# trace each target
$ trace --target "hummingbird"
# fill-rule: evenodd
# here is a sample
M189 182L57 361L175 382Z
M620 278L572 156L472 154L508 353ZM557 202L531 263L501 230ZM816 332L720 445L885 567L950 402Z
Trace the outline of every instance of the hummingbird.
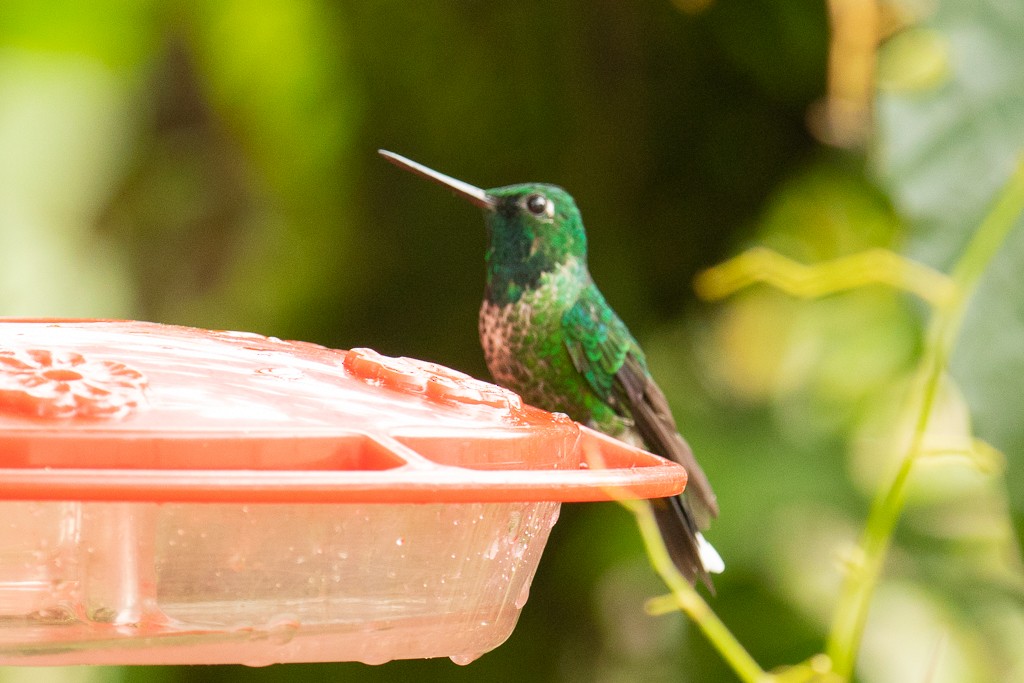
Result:
M587 263L587 239L581 215L572 196L556 185L535 183L517 184L484 190L441 173L390 151L378 152L395 165L446 187L484 212L487 232L485 291L479 315L479 332L486 363L495 382L518 393L525 401L549 411L565 413L578 422L682 464L689 476L684 494L651 502L662 539L677 570L692 584L698 579L711 589L710 575L725 569L720 557L701 532L718 513L716 498L707 479L677 427L666 398L650 374L643 350L592 280Z

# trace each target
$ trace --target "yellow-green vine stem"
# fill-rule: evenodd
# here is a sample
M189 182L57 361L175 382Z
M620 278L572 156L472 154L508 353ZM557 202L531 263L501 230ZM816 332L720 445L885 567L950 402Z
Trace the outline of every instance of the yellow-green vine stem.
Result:
M684 612L700 629L744 683L762 683L773 679L756 662L695 589L682 577L673 564L662 542L659 531L649 504L645 501L634 501L622 500L623 504L635 515L646 550L653 567L668 587L678 609Z
M881 490L873 503L857 554L852 560L842 589L827 648L835 674L846 681L851 677L871 602L896 525L904 506L909 478L915 461L922 451L927 426L932 413L951 351L960 331L965 311L981 277L1024 210L1024 161L1021 161L990 213L978 228L952 272L952 278L956 288L953 296L935 308L929 328L915 396L916 416L913 435L891 484Z

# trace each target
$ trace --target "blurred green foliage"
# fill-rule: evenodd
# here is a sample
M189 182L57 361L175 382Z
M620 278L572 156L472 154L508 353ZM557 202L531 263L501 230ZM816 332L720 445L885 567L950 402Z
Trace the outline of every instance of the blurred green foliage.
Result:
M709 535L728 561L712 606L765 668L793 663L821 650L841 577L841 554L857 536L873 492L893 465L890 435L899 432L900 402L921 348L922 304L879 286L807 303L758 287L719 305L698 303L690 285L696 272L756 242L809 263L879 247L895 249L943 270L953 262L1024 147L1024 5L996 0L950 0L887 6L913 24L879 49L879 95L866 151L831 149L809 135L807 118L825 95L830 32L826 4L796 0L595 2L445 3L210 0L200 3L4 0L0 5L0 311L3 315L130 317L267 334L425 358L486 377L476 335L484 240L481 220L466 206L380 162L375 149L389 148L483 187L533 180L559 183L574 193L588 224L594 277L649 352L651 364L719 494L722 516ZM1024 679L1024 615L1017 544L1007 519L1024 529L1024 401L1017 385L1024 372L1024 233L1018 228L987 275L969 315L940 417L951 440L974 432L1005 453L1007 476L982 472L953 458L928 466L916 483L872 616L858 671L861 681L1008 681ZM556 527L519 625L508 643L465 668L445 660L325 665L0 671L0 681L195 681L376 680L729 681L735 678L682 616L645 617L643 600L664 590L648 568L631 518L615 505L569 506Z

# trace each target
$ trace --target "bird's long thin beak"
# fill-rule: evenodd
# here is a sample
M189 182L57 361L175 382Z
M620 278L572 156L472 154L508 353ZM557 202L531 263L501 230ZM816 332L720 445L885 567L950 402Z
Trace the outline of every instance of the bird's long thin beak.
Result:
M448 188L464 199L483 209L491 211L495 210L497 205L495 198L487 194L484 190L436 171L402 156L382 149L377 151L386 159L395 165Z

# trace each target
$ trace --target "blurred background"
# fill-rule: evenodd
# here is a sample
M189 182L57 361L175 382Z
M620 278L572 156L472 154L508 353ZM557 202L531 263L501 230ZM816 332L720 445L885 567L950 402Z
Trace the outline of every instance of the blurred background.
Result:
M143 0L1 0L0 5L0 315L118 317L232 329L429 359L486 378L475 325L483 284L484 229L476 209L380 160L375 150L385 147L484 188L525 181L556 182L575 195L588 227L594 278L647 350L651 366L719 495L722 515L709 534L728 564L711 604L766 669L796 663L823 649L844 557L857 537L874 492L893 469L907 381L919 357L929 308L918 299L878 286L803 302L760 285L722 302L699 302L692 286L696 273L755 244L809 264L883 246L947 271L1024 150L1024 5L1012 0L675 0L447 3L214 0L198 3ZM1024 603L1018 551L1023 508L1024 236L1019 228L1000 252L970 309L932 436L942 445L978 436L1000 450L986 469L948 456L920 467L869 622L857 674L865 682L1024 681ZM124 682L417 681L733 681L734 677L681 615L647 617L643 601L665 590L647 564L631 516L612 504L566 507L555 529L519 625L508 642L465 668L444 660L269 667L4 669L0 681Z

